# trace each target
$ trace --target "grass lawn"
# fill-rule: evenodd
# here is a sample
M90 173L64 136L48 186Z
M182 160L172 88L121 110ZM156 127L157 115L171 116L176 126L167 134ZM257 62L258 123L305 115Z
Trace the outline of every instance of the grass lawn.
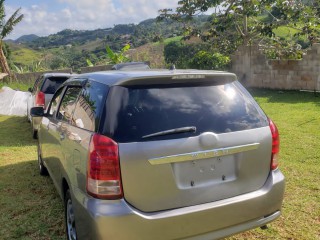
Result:
M320 95L316 96L312 93L300 92L284 92L264 90L252 90L251 92L268 115L277 125L280 132L281 142L281 160L280 167L286 178L286 190L282 216L269 226L268 230L255 229L235 236L229 239L320 239L320 116ZM31 129L25 118L0 116L0 190L1 194L0 203L1 210L0 215L0 239L64 239L63 214L62 202L55 190L52 181L47 177L38 176L35 141L31 140Z
M14 117L0 116L0 190L1 194L0 201L0 239L64 239L63 205L49 177L40 177L37 170L36 151L36 143L31 137L31 127L25 117Z

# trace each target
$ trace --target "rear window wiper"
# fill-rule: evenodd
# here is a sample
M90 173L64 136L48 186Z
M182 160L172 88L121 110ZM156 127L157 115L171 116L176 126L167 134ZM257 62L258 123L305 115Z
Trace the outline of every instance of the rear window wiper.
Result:
M196 128L195 126L192 126L188 127L184 127L172 129L158 132L152 134L146 135L142 137L143 139L148 138L159 136L174 134L178 133L195 132L196 132Z

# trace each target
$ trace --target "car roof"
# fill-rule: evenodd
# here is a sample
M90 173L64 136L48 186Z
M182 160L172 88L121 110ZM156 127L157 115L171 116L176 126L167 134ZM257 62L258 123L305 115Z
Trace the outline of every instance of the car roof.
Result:
M81 74L71 78L65 82L65 85L74 84L72 83L90 80L102 83L110 86L117 85L131 85L149 83L158 84L169 83L173 83L186 82L186 80L189 82L202 81L209 82L215 79L223 79L228 82L231 82L237 80L236 75L232 73L220 71L204 70L146 70L142 71L111 71L97 72Z

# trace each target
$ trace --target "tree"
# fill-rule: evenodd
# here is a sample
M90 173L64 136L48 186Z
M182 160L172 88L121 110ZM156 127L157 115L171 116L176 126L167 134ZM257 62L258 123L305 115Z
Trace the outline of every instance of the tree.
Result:
M14 26L16 26L23 18L23 14L20 14L20 12L21 8L20 8L13 13L11 17L9 17L7 21L5 19L6 17L4 4L5 0L0 0L0 64L3 72L8 74L10 78L11 77L14 77L13 76L8 65L3 49L3 39L9 35L13 30Z
M172 19L184 23L185 38L189 38L192 36L198 36L205 41L211 41L214 46L222 52L232 53L239 45L248 45L255 41L260 41L265 40L264 44L276 45L281 46L280 41L288 41L288 39L281 39L277 37L274 30L281 26L285 26L296 30L298 35L304 35L312 42L316 40L319 35L319 27L320 0L309 1L295 0L244 0L240 1L232 0L179 0L177 9L162 9L158 18L159 20L168 19ZM215 10L209 20L211 26L202 28L188 24L193 17L207 12L209 10ZM276 16L272 15L276 11Z
M126 44L120 51L119 53L115 53L114 50L113 52L109 46L106 46L106 52L107 50L108 57L110 60L110 62L108 63L116 64L129 61L129 60L125 54L130 48L130 44Z

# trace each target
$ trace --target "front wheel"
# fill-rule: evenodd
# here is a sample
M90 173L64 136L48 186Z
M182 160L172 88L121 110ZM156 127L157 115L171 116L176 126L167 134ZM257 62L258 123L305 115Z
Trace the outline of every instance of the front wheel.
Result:
M66 192L65 197L64 207L65 213L65 220L66 230L67 240L75 240L77 239L75 222L74 209L72 202L71 195L70 196L70 192L69 188Z

